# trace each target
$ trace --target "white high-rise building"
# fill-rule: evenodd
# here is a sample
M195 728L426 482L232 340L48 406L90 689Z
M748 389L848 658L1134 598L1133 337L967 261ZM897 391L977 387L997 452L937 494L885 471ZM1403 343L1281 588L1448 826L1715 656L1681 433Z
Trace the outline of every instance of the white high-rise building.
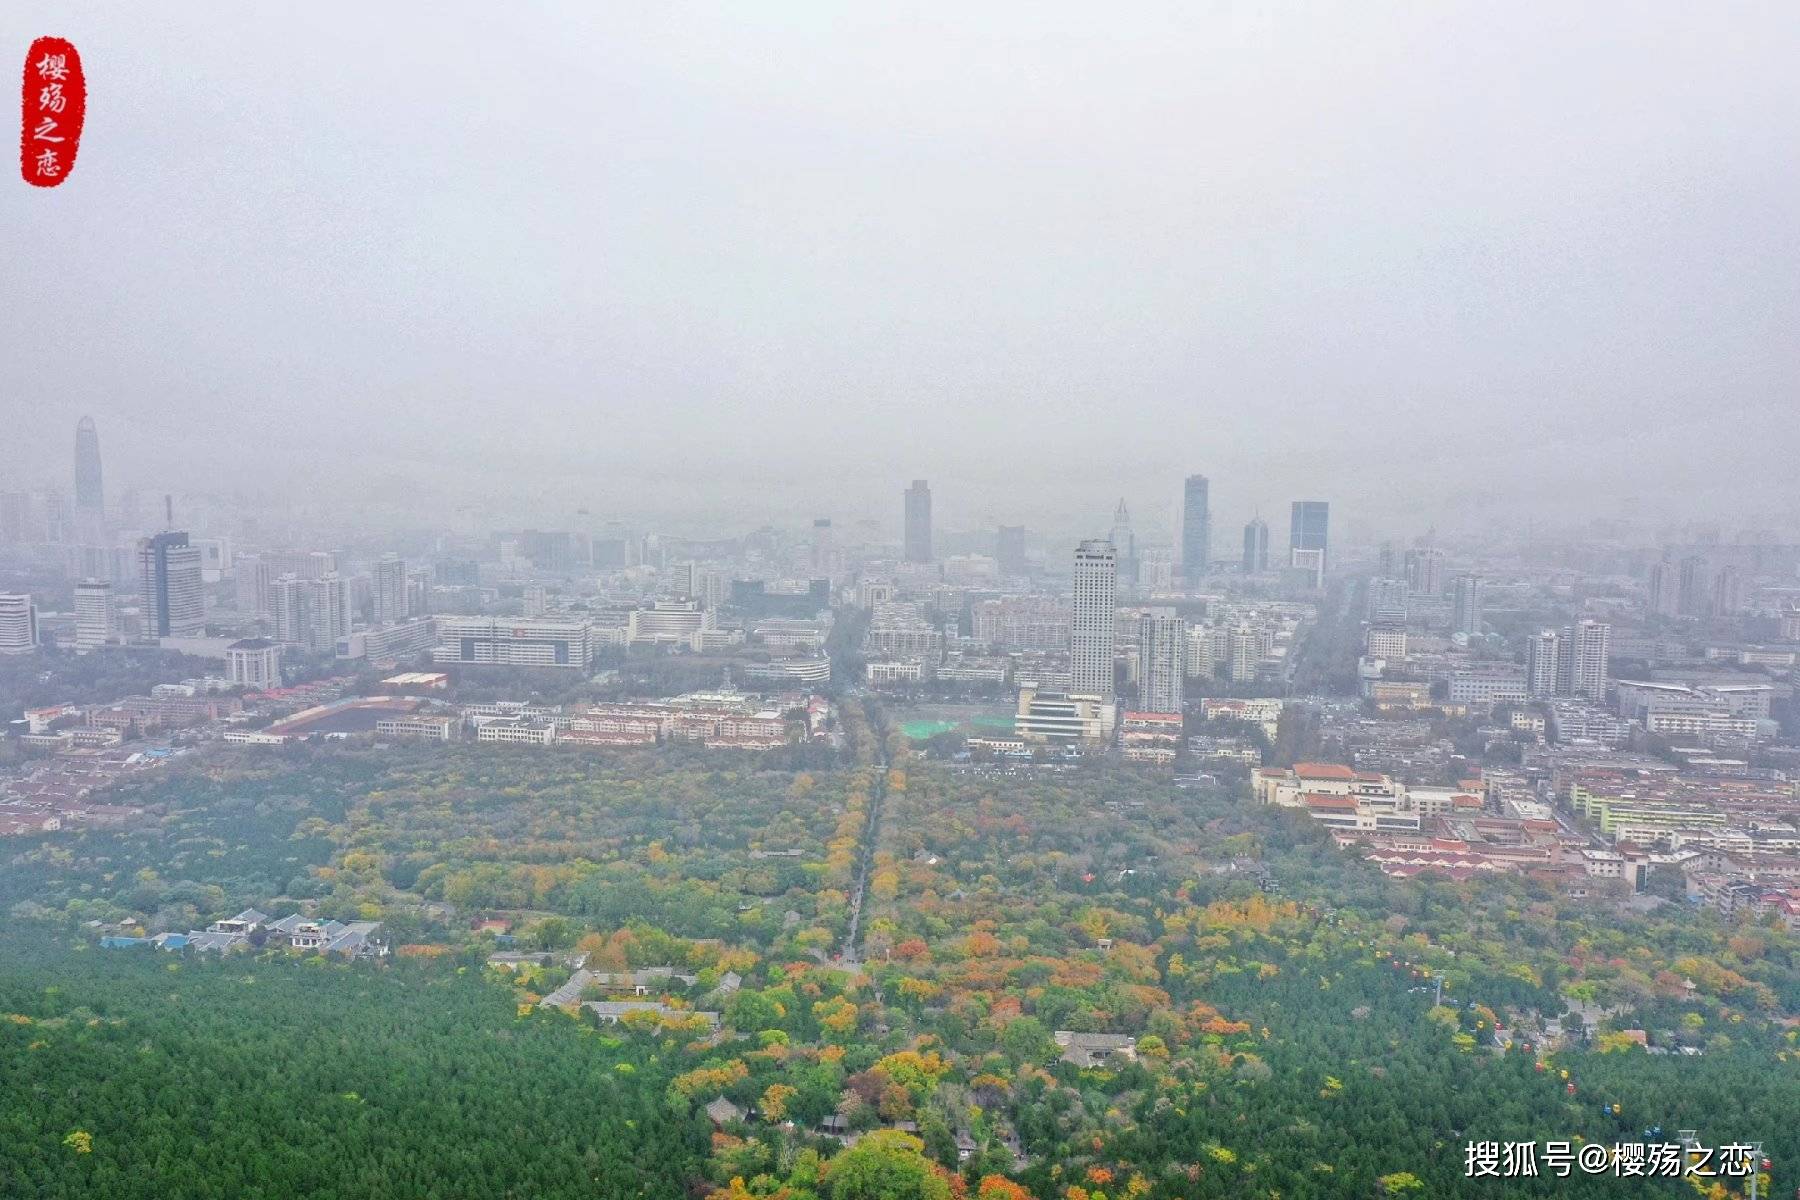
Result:
M1573 628L1568 639L1567 653L1570 659L1569 686L1571 692L1597 702L1605 700L1608 681L1608 660L1611 624L1592 620L1583 620Z
M39 641L36 608L29 594L0 594L0 654L25 654L38 649Z
M333 651L340 638L348 635L351 626L348 582L333 572L319 579L304 579L291 574L282 576L273 585L275 640L285 644L300 645L316 651Z
M308 639L305 614L306 596L303 586L304 582L295 574L284 574L273 581L270 587L271 607L275 640L285 644L305 644Z
M1079 543L1074 555L1070 650L1071 656L1071 695L1094 696L1110 703L1114 696L1114 641L1116 626L1117 553L1111 541L1092 539Z
M1527 685L1528 694L1533 698L1545 698L1556 694L1560 672L1561 636L1553 629L1545 629L1532 636L1528 646Z
M1249 682L1255 680L1257 667L1262 657L1261 644L1256 630L1245 624L1240 624L1230 631L1228 637L1228 677L1231 682Z
M1188 678L1211 679L1216 672L1216 659L1214 648L1214 630L1204 624L1188 627L1186 634L1185 670Z
M112 640L116 631L116 622L112 583L97 579L85 579L76 585L74 596L76 620L76 649L82 653L104 646Z
M1483 617L1481 579L1471 573L1457 577L1454 596L1454 620L1453 631L1471 638L1477 637L1482 633Z
M258 555L240 555L234 563L234 577L237 611L244 616L266 618L272 615L272 589L275 575L268 560Z
M1186 628L1180 617L1171 609L1158 609L1143 614L1139 619L1139 680L1138 711L1161 713L1181 713L1183 709L1185 670Z
M410 614L407 579L407 563L396 555L384 555L375 565L373 573L373 614L376 625L386 625L406 619Z

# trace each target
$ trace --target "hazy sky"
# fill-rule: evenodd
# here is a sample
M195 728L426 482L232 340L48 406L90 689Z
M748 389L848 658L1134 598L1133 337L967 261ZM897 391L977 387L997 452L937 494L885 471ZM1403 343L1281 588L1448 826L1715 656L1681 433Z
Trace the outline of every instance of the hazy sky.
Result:
M1120 493L1148 520L1171 509L1184 473L1210 474L1221 524L1313 495L1380 525L1472 524L1504 511L1774 512L1800 523L1800 4L1618 3L737 4L50 4L16 0L0 8L0 56L16 71L31 37L57 33L77 43L91 83L86 132L74 177L55 191L0 185L0 488L67 482L74 424L83 412L99 420L111 486L287 488L352 500L469 497L500 512L673 514L738 524L817 512L897 521L906 482L930 477L944 524L1105 522Z

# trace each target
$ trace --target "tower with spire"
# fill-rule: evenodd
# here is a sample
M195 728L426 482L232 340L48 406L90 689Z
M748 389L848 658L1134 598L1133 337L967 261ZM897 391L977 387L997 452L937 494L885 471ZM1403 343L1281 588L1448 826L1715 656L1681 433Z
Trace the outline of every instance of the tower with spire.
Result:
M1135 538L1126 501L1122 496L1116 507L1109 539L1116 550L1118 579L1134 584L1138 577Z

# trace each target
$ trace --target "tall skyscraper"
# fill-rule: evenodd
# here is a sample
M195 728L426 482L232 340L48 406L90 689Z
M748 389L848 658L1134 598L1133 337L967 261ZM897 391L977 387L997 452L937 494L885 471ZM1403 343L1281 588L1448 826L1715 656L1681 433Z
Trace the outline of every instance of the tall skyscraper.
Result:
M1704 617L1710 615L1713 596L1712 572L1705 558L1695 556L1683 559L1680 565L1678 604L1679 614L1686 616Z
M1572 694L1583 696L1595 702L1603 701L1607 692L1610 624L1591 620L1583 620L1569 631L1567 653L1569 660L1569 689Z
M834 578L836 574L836 558L831 518L821 517L813 521L810 555L810 568L814 578Z
M389 553L375 564L373 574L373 612L376 625L385 625L405 619L409 614L406 561Z
M907 562L927 563L932 561L932 516L931 493L926 480L916 479L905 493L904 555Z
M39 647L39 637L36 609L30 594L0 594L0 654L14 655L31 653Z
M1161 609L1145 613L1139 620L1139 670L1138 707L1140 711L1162 713L1179 713L1183 710L1185 666L1186 632L1184 623L1172 609Z
M1227 633L1226 677L1232 682L1249 682L1255 680L1257 667L1262 657L1261 649L1255 630L1246 624L1239 624Z
M1075 551L1073 573L1073 600L1071 614L1071 694L1097 696L1110 703L1114 695L1114 642L1117 624L1116 603L1117 562L1116 549L1110 541L1092 539L1082 541Z
M1206 476L1196 474L1188 476L1184 484L1181 535L1183 579L1192 585L1207 573L1211 556L1210 533L1209 482Z
M999 569L1004 575L1027 575L1029 567L1026 555L1026 531L1024 526L999 526L996 539L996 557Z
M350 633L353 621L350 580L334 572L317 581L309 581L315 597L314 636L313 646L317 649L329 651L335 649L337 641Z
M1554 629L1545 629L1532 636L1528 645L1527 686L1531 698L1543 698L1555 695L1558 691L1561 659L1561 638Z
M1454 631L1472 638L1481 635L1483 622L1482 592L1480 578L1473 574L1463 574L1456 579L1454 601Z
M1677 615L1679 610L1680 588L1680 575L1675 565L1667 561L1660 561L1651 567L1647 592L1647 615L1670 617Z
M80 581L75 587L76 645L78 652L84 653L108 644L116 631L116 624L112 585L108 581L90 578Z
M276 576L266 558L254 555L241 555L235 560L234 573L237 612L244 616L266 618L272 613L272 586Z
M334 572L319 579L304 579L292 574L282 575L273 586L275 641L302 646L318 652L331 652L339 640L349 633L351 625L348 581Z
M1305 569L1312 574L1313 587L1321 586L1328 566L1329 503L1323 501L1304 500L1292 502L1290 524L1289 567Z
M1129 512L1125 499L1121 497L1116 507L1109 539L1115 549L1118 576L1130 583L1137 582L1137 561L1135 537Z
M78 423L75 440L74 463L75 496L78 531L85 544L98 544L103 537L105 522L101 459L96 426L91 416L83 416Z
M308 598L303 586L305 582L295 574L282 574L270 584L270 594L275 640L287 644L307 644L310 636L306 612Z
M185 636L201 633L205 626L204 594L200 551L190 545L187 532L170 530L141 540L138 549L141 589L144 602L146 633L152 637Z
M1267 571L1269 566L1269 531L1267 523L1259 515L1245 525L1243 537L1243 570L1245 574L1258 574Z
M1718 571L1713 584L1712 605L1712 615L1719 617L1732 617L1741 615L1745 606L1745 586L1742 572L1734 565L1727 564Z

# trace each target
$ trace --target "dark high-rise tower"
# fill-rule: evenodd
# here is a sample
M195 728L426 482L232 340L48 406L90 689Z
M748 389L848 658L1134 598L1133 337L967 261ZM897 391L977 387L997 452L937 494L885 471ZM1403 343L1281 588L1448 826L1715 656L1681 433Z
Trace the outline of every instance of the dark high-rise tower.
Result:
M90 415L79 420L75 440L74 471L76 516L77 526L84 540L97 540L99 532L104 523L104 503L101 461L96 426Z
M1026 531L1024 526L999 526L996 540L996 555L999 569L1003 574L1024 575L1029 571L1026 555Z
M1267 522L1257 516L1244 526L1243 549L1243 573L1254 574L1266 572L1269 566L1269 532Z
M141 540L138 547L140 579L147 633L157 637L193 635L202 632L205 626L204 595L200 550L190 545L187 532L169 530Z
M905 510L904 543L905 559L910 562L927 563L932 561L931 496L927 480L917 479L905 493Z
M1191 583L1198 580L1206 573L1210 559L1209 483L1207 477L1198 474L1187 477L1184 487L1182 517L1182 567L1184 579Z
M1289 567L1305 569L1310 574L1312 587L1322 586L1328 560L1329 504L1323 501L1304 500L1293 502L1291 507Z

